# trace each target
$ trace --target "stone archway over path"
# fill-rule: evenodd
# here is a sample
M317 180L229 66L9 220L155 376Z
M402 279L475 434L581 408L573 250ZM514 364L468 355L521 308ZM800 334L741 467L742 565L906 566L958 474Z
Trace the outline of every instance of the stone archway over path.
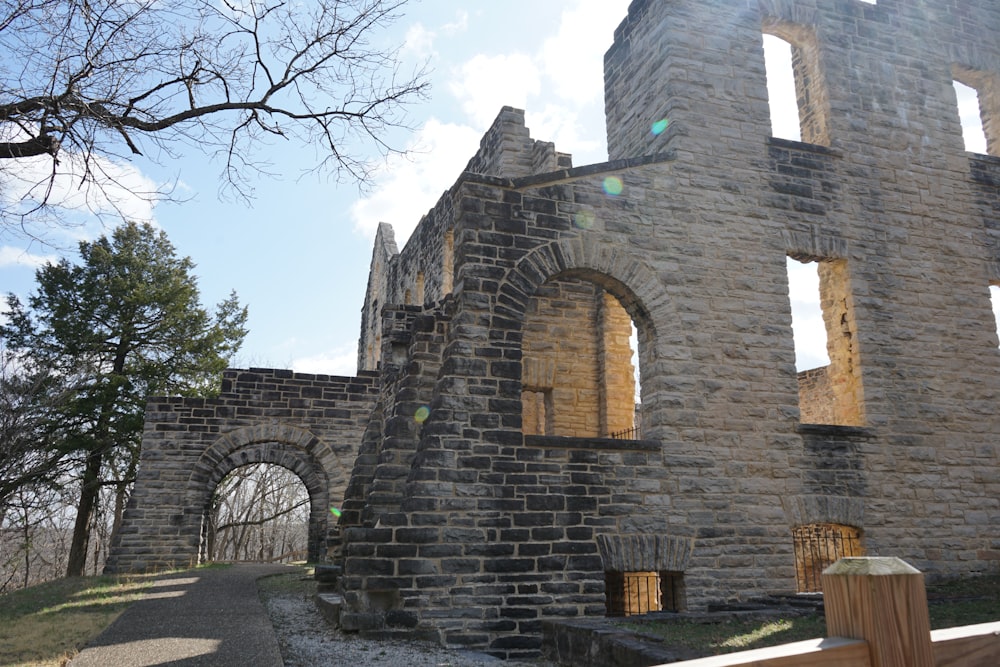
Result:
M109 572L138 572L193 565L204 560L206 543L204 530L206 513L217 484L232 470L252 463L272 463L297 473L310 495L309 559L324 557L330 533L327 508L340 502L366 425L378 394L376 374L370 373L352 378L294 373L275 369L226 370L221 395L212 399L164 398L150 400L147 409L140 465L136 483L105 569Z

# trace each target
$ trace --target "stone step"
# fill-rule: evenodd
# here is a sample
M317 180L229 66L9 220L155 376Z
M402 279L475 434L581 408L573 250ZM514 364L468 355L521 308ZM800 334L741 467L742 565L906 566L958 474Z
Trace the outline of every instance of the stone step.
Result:
M315 597L315 602L320 613L331 625L335 629L340 628L341 624L341 613L344 602L342 596L334 593L317 593Z
M325 564L317 564L314 569L314 579L321 584L330 584L335 585L342 573L342 569L339 565Z

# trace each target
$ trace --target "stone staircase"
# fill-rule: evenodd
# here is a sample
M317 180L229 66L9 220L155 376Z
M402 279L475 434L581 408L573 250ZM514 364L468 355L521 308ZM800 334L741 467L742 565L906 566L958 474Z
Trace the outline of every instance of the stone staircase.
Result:
M341 571L340 565L316 565L314 575L317 585L315 600L317 607L321 614L331 625L335 629L341 628L341 615L344 602L343 598L338 592L338 582Z

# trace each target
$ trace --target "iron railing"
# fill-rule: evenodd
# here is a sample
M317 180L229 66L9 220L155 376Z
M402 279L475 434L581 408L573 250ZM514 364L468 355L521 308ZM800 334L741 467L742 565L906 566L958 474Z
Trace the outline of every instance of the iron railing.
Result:
M635 440L641 439L641 434L640 427L636 426L631 428L611 433L608 437L612 439Z

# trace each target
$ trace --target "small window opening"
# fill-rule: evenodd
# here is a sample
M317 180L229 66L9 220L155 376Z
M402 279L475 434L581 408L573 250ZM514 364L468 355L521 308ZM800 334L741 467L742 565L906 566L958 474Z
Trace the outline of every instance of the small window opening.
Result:
M955 80L953 83L957 98L959 115L963 133L963 137L966 151L983 154L987 153L987 143L982 121L981 109L978 91L974 88Z
M416 305L423 305L425 296L425 281L423 272L418 272L416 280L415 297L416 295Z
M845 261L790 257L787 262L794 345L799 384L800 423L859 426L864 424L860 363L852 298L850 294Z
M796 527L793 531L793 539L796 575L796 585L798 593L813 593L822 592L821 572L841 558L864 556L864 550L861 544L860 530L851 526L829 523L815 523Z
M607 616L621 617L660 611L684 611L684 592L683 573L666 571L628 572L617 572L607 571L605 575L606 609Z

